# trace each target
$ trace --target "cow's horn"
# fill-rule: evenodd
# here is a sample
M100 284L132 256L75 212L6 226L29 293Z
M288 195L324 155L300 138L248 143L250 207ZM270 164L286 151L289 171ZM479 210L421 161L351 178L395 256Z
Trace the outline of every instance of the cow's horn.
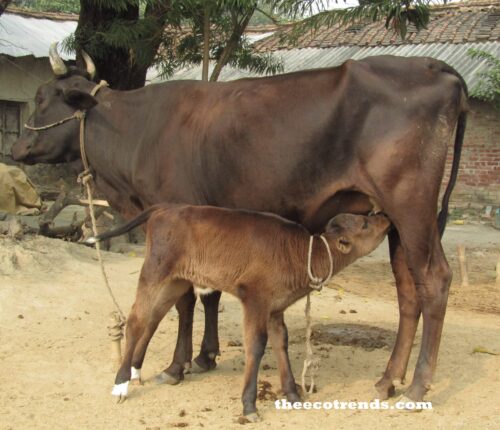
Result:
M95 78L96 68L94 63L90 56L83 50L81 52L86 65L86 69L90 76L91 80Z
M58 42L54 42L50 45L49 52L49 58L53 71L56 76L60 76L66 74L67 72L67 68L65 64L59 55L57 51Z

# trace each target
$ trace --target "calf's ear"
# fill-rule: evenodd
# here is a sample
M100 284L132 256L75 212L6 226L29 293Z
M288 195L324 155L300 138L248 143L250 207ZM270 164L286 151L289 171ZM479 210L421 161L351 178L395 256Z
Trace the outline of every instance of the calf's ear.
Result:
M87 93L77 89L65 89L63 95L64 93L64 98L67 103L73 107L82 110L87 110L92 108L98 103L96 99L91 95Z
M346 254L350 253L352 249L352 244L343 236L342 236L336 240L336 245L338 250L343 253Z

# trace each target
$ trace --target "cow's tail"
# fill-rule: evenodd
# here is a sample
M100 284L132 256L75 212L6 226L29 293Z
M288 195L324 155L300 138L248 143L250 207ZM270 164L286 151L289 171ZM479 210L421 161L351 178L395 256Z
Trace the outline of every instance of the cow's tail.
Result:
M458 119L454 146L453 161L449 181L442 199L441 210L438 216L438 226L440 237L443 237L448 216L448 210L449 200L457 178L459 165L465 132L467 119L467 112L465 108L460 113Z
M96 236L87 238L84 243L88 245L94 244L108 239L114 237L124 234L128 232L134 228L148 221L152 214L157 210L161 208L165 208L165 205L154 205L140 213L139 215L127 223L112 230L103 233Z

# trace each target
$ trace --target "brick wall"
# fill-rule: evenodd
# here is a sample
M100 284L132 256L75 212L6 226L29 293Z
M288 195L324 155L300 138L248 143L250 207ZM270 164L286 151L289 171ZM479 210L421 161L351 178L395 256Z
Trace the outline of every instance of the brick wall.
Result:
M458 179L451 198L451 207L481 207L487 205L500 206L500 111L494 109L490 104L471 100L467 126L460 164ZM444 182L447 183L453 155L453 151L451 147L448 152L448 157Z

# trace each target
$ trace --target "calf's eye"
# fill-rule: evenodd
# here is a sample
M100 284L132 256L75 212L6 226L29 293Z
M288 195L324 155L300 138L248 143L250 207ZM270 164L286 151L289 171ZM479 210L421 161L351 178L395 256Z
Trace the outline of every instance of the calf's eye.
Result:
M362 228L363 230L368 228L368 224L367 220L365 220L363 225Z

